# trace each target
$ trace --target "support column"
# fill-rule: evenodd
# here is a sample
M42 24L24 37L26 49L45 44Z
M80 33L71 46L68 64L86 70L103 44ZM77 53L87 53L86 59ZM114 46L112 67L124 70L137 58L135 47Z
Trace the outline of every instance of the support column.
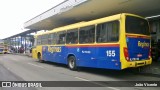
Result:
M16 36L16 50L17 48L16 53L18 53L18 41Z
M22 40L22 36L20 36L20 42L21 46L20 44L21 48L21 52L19 53L24 53L23 50L24 52L23 48L24 50Z
M20 47L19 36L17 38L18 49L18 53L20 53Z
M11 49L11 38L9 38L9 45Z
M21 38L21 42L20 40L21 44L21 47L23 47L22 38L24 37L20 36Z
M10 39L10 45L11 53L13 53L13 42L11 37Z
M24 51L26 54L26 35L24 39L25 39L25 47Z
M16 37L14 37L14 42L15 54L17 50L16 45Z

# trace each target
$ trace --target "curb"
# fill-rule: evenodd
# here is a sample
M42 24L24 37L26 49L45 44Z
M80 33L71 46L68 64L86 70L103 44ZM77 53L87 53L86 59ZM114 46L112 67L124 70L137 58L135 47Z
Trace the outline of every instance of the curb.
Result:
M154 73L145 73L141 72L139 73L135 73L133 74L140 75L148 76L152 77L156 77L160 78L160 74Z
M12 53L12 55L19 55L24 56L33 57L31 55L27 54L22 54L16 53Z

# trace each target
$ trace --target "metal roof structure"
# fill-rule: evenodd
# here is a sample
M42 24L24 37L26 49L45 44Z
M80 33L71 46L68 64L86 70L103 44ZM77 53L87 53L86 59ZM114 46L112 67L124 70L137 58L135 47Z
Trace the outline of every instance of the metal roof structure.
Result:
M160 13L160 0L66 0L58 5L35 17L24 23L24 27L31 30L50 30L57 27L62 26L69 24L75 23L77 22L86 21L103 17L115 14L122 13L131 13L140 15L146 17L150 16L159 15Z
M30 29L30 30L8 37L2 40L4 40L10 38L27 35L27 34L41 30L50 30L57 27L75 23L83 21L86 21L99 18L104 17L115 14L122 13L131 13L139 15L146 17L158 15L160 15L160 4L159 6L160 0L65 0L65 1L52 8L33 18L24 23L24 28ZM155 19L157 19L156 17Z
M27 34L32 33L40 30L27 30L29 31L25 31L15 35L5 38L3 40L16 37L21 36L27 36ZM29 36L29 35L28 34L28 36Z

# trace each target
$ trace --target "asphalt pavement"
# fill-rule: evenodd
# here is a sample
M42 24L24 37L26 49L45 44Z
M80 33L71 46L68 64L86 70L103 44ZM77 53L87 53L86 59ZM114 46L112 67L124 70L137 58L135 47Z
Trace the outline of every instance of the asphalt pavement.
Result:
M109 70L99 69L83 68L79 68L81 69L77 71L73 71L69 70L67 66L65 65L58 64L49 62L41 63L40 63L36 60L29 57L17 55L5 54L7 55L0 55L0 81L63 81L71 81L67 83L69 83L75 81L85 81L91 84L96 85L101 85L101 83L94 83L91 81L138 81L160 81L160 77L147 76L143 75L134 74L128 71L123 71ZM97 87L53 87L29 88L18 88L18 89L22 90L20 89L31 90L29 89L36 90L34 89L41 90L60 90L86 90L123 90L148 90L152 89L155 90L159 90L159 88L157 87L106 87L102 85L102 88L101 86ZM11 90L9 89L15 90L13 89L18 90L15 88L0 88L0 90Z

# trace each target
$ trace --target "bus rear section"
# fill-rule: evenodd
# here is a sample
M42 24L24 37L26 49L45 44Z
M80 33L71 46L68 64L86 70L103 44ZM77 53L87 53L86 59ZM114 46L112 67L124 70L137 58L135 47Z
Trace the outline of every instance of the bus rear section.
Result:
M4 54L8 54L9 52L9 48L7 44L4 44L3 54L4 52Z
M128 16L127 14L125 21L125 29L126 35L125 33L126 40L125 47L123 49L124 56L126 61L128 62L126 63L124 68L133 67L145 66L146 65L151 64L152 60L151 62L150 50L150 46L151 48L150 43L151 45L150 38L149 25L147 21L148 20L143 19L139 17Z

